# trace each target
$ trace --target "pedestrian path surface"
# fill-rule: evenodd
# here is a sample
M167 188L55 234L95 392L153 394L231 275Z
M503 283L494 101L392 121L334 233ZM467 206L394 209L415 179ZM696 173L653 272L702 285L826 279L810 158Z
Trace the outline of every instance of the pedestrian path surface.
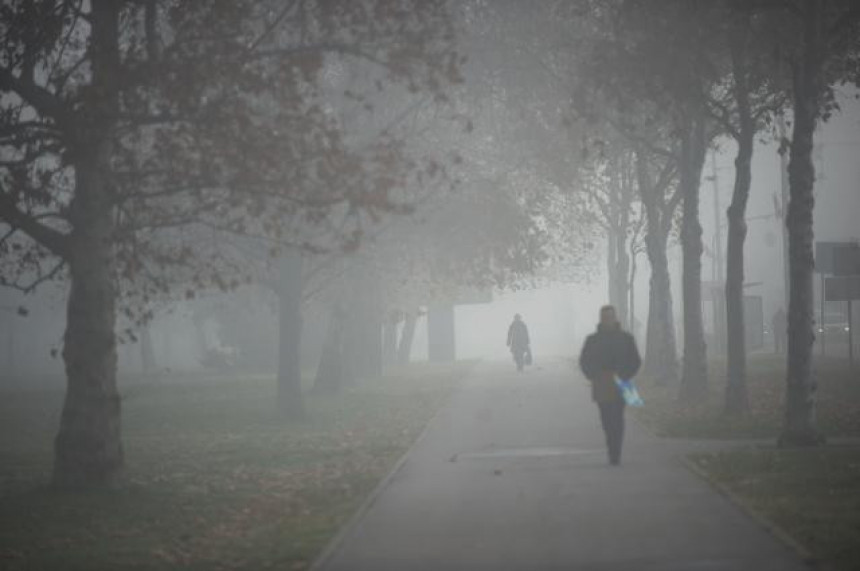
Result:
M587 383L567 362L559 359L517 374L510 363L482 363L435 418L423 435L365 510L349 525L318 562L316 568L328 571L514 570L679 571L773 570L786 571L806 569L796 555L681 464L675 448L638 427L629 415L622 465L614 468L607 463L596 407L591 403Z

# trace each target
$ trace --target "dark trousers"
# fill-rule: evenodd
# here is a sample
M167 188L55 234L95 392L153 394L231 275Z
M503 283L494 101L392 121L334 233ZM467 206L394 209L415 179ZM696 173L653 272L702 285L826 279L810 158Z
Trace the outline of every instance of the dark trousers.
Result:
M602 425L606 438L609 460L613 464L618 464L620 461L624 432L624 415L625 405L624 401L611 401L613 402L598 403Z

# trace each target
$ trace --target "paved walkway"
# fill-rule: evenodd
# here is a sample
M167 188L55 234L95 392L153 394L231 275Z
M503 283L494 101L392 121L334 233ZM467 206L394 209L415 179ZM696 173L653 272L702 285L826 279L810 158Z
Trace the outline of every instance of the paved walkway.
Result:
M676 457L677 449L639 429L628 415L628 430L622 467L607 465L596 407L591 402L585 381L561 359L518 376L510 364L482 363L431 423L427 431L369 505L318 562L318 569L359 571L480 570L721 571L725 570L786 571L805 569L795 555L732 504L685 468Z

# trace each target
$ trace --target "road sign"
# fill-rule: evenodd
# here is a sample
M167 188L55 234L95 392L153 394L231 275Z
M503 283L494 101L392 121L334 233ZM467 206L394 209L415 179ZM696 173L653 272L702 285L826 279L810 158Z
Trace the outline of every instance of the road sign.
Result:
M860 300L860 275L842 276L825 278L824 283L824 293L825 301L843 301Z
M834 251L839 248L852 247L856 246L856 243L850 242L816 242L815 259L815 271L821 274L830 275L834 275Z
M833 274L837 276L853 276L860 275L860 244L852 244L838 247L833 249Z

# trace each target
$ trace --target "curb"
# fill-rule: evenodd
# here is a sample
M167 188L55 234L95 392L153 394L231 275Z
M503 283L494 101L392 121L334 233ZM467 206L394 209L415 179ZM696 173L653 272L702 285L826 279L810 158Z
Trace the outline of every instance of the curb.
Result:
M430 429L437 421L441 414L448 406L454 395L459 389L455 390L433 415L411 445L396 462L392 468L361 503L354 513L343 525L309 567L308 571L321 571L361 520L375 503L384 490L389 486L405 464L413 449L423 441ZM461 383L465 383L473 375L474 371L482 363L478 361L463 377Z
M786 531L744 502L740 496L723 484L717 481L685 455L680 458L682 464L691 472L700 478L742 511L746 515L767 532L774 537L795 554L806 564L821 571L825 571L829 568L824 566L822 561L814 555L804 546L796 540Z

